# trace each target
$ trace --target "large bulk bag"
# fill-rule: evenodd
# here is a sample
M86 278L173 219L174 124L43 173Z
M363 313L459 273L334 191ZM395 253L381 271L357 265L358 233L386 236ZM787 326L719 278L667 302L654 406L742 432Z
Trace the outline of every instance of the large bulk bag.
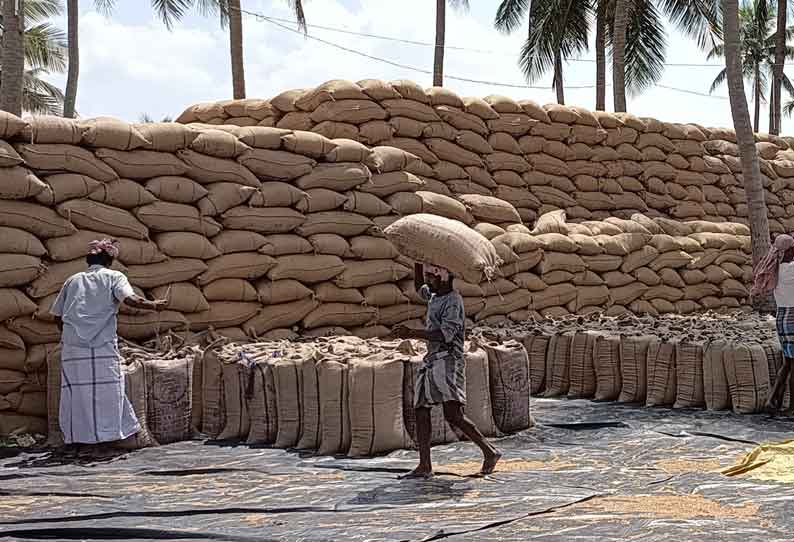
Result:
M594 395L596 387L596 377L593 359L595 346L598 335L591 332L577 332L573 334L569 354L569 382L568 399L590 398Z
M526 350L522 344L516 341L509 341L501 345L488 343L481 344L488 355L491 398L494 418L497 426L502 432L511 433L527 429L533 425L530 402L530 375L529 362Z
M770 381L769 368L763 346L758 344L750 344L732 343L724 356L724 364L734 413L747 414L758 412L764 408L770 392Z
M544 334L528 334L523 339L523 343L528 355L530 378L530 391L532 395L539 395L545 388L546 364L548 345L549 347L550 337Z
M352 457L365 457L408 447L411 442L405 427L403 412L403 384L404 362L401 358L384 359L384 355L378 355L359 360L351 360L349 367L349 407L351 434L351 444L348 455Z
M250 428L250 419L245 398L245 392L248 386L249 371L247 367L238 360L234 362L222 364L222 376L224 415L225 423L221 433L217 436L217 440L229 440L236 441L240 439L247 439Z
M705 406L703 365L704 361L704 349L701 344L686 342L676 343L676 387L677 393L674 408L701 408Z
M480 234L459 222L447 218L425 214L418 214L402 218L386 228L384 232L389 240L397 247L401 254L414 260L444 267L450 270L453 274L473 283L492 278L501 262L492 243Z
M191 418L192 414L193 356L164 360L147 360L143 363L147 394L147 424L153 438L162 444L188 440L192 434Z
M251 383L246 392L246 404L250 419L250 426L246 443L250 445L261 444L273 444L277 437L277 426L276 387L271 358L256 359L251 367Z
M707 409L712 410L725 410L731 408L731 396L729 388L724 359L726 352L730 347L728 342L722 340L710 342L707 346L703 354L703 371L704 399Z
M569 363L573 333L567 332L560 334L556 334L551 337L547 351L546 364L546 389L544 393L544 397L558 397L562 395L567 395L570 387L570 365Z
M676 344L662 339L654 339L649 342L646 361L647 365L647 383L646 406L672 406L676 399Z
M122 365L121 370L124 376L125 393L132 406L141 427L139 432L118 443L119 448L134 450L158 445L148 428L147 416L149 396L149 392L146 386L146 380L143 365L138 360L131 360Z
M620 355L621 337L614 335L599 335L596 339L593 354L593 361L595 372L596 384L594 400L599 401L613 401L617 399L621 391L622 380L620 368Z
M318 379L318 393L320 409L319 416L319 439L318 454L324 455L348 452L351 441L350 426L348 378L349 367L348 363L330 359L323 359L316 364Z

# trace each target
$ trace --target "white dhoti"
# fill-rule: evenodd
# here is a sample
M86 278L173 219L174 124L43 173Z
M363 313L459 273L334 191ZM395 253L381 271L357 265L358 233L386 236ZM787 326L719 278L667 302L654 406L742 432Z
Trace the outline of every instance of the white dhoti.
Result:
M124 375L121 370L121 358L116 342L112 341L97 347L83 347L66 344L62 344L61 363L61 377L60 424L66 444L78 443L89 444L122 440L137 433L141 428L132 406L125 393Z

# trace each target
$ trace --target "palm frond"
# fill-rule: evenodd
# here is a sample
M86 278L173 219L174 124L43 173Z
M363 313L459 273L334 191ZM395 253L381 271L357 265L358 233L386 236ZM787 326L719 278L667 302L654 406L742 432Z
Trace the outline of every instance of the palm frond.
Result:
M94 5L99 12L106 16L112 15L111 14L115 8L116 0L94 0Z
M288 4L292 10L297 20L298 28L306 33L307 32L306 19L302 3L302 0L287 0Z
M721 0L661 0L660 5L662 10L682 33L694 39L701 49L706 49L715 45L722 37L722 17Z
M467 11L470 7L468 0L448 0L449 5L454 9L461 11Z
M192 0L151 0L151 4L160 19L170 31L173 27L174 23L180 20L184 15L192 6Z
M23 110L36 114L61 115L63 106L64 96L61 90L40 78L45 72L40 69L27 70L24 76L23 99Z
M709 93L712 93L723 84L724 84L727 78L727 69L723 68L715 78L710 87Z
M27 28L24 34L24 47L26 64L33 68L40 68L52 72L64 72L67 65L67 44L65 32L46 23Z
M794 111L794 100L789 100L791 101L788 101L783 105L782 112L785 116L790 117Z
M46 20L56 18L63 14L64 10L63 2L60 0L26 0L24 4L24 15L27 23L37 23Z
M494 23L495 28L501 32L510 33L522 25L530 7L531 0L503 0L498 7L495 18ZM536 0L537 2L546 0Z
M625 78L627 87L630 93L636 94L660 80L663 74L667 45L666 34L662 17L652 0L634 0L630 5L629 21L626 36L625 62L626 72ZM612 39L612 26L608 25L606 35L607 46L611 49Z

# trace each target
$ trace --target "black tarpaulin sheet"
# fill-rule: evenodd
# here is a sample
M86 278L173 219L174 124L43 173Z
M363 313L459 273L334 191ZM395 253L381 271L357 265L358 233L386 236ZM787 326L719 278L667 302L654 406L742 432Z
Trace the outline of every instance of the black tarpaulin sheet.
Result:
M356 460L193 441L144 450L105 460L63 460L44 452L29 451L0 459L0 540L75 540L384 541L475 540L492 541L537 540L549 541L658 540L792 540L794 486L742 477L729 478L715 472L738 462L756 443L794 439L794 421L757 416L636 408L607 403L540 399L533 402L537 426L529 431L496 441L505 456L497 473L484 479L469 476L479 470L479 451L469 442L433 448L437 477L430 481L397 481L396 476L415 466L416 453L402 450L385 457Z

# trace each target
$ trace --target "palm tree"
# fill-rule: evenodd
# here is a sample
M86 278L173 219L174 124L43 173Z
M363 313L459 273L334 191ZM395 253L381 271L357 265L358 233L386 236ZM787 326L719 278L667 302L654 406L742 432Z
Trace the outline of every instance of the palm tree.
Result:
M754 0L739 7L739 43L743 76L752 83L754 107L753 128L755 132L759 132L761 103L765 101L771 73L774 77L776 59L777 39L774 28L776 16L774 12L775 8L768 0ZM716 44L708 54L708 59L725 57L725 44ZM727 67L717 75L709 91L712 92L726 81ZM784 72L780 81L789 93L794 93L794 87ZM776 107L774 101L770 106L770 128L774 124ZM787 46L784 51L786 58L794 58L794 48ZM785 37L790 39L793 30L789 28Z
M443 75L445 47L446 6L448 1L453 8L465 10L469 8L468 0L436 0L436 32L434 62L433 85L438 87L443 86Z
M770 106L770 119L769 134L779 135L781 129L781 89L783 82L787 43L786 28L787 30L787 0L778 0L777 7L777 21L775 37L775 50L773 72L772 102Z
M27 25L24 34L24 53L25 69L23 77L21 110L43 114L60 114L64 97L62 91L42 78L46 74L55 72L60 73L64 71L66 66L66 39L62 31L43 21L61 15L63 8L60 0L26 0L24 7L24 19L33 25ZM4 27L3 21L0 20L0 32Z
M612 44L612 65L613 87L613 106L615 112L626 112L626 87L625 76L626 72L625 61L626 38L629 21L628 11L630 0L615 0L615 9L613 17Z
M16 115L22 115L22 91L24 84L25 61L24 56L24 0L4 0L2 5L3 25L2 52L2 73L0 73L0 109Z
M744 71L742 63L742 36L740 28L738 0L723 0L724 50L726 65L726 77L734 126L740 152L744 185L746 193L751 234L753 264L756 265L767 253L769 245L769 227L763 185L761 179L759 163L744 87Z
M606 68L607 47L611 49L614 57L615 17L616 0L535 0L531 6L529 0L502 0L496 14L495 25L499 30L509 33L518 28L529 10L530 31L519 60L527 80L534 81L555 65L555 87L562 87L562 60L587 50L590 17L596 20L596 109L605 110ZM687 34L705 43L710 40L717 16L709 12L719 0L626 0L627 25L624 52L624 83L629 92L636 93L658 81L662 77L666 51L666 36L662 12L666 13L680 28L688 27ZM558 88L558 102L562 96L562 89Z
M67 0L67 31L68 51L69 55L66 90L63 113L65 117L73 118L75 114L75 108L79 75L79 0ZM169 30L173 27L173 24L179 20L193 4L193 0L151 0L152 7ZM111 13L116 4L116 0L94 0L94 4L99 11L107 15Z
M180 0L183 2L193 4L204 14L219 14L222 27L229 26L231 67L234 99L242 99L246 97L245 86L245 77L243 55L243 40L242 17L243 12L240 0ZM291 7L299 28L305 32L307 31L305 15L302 4L302 0L287 0L287 4Z
M495 27L502 32L511 33L519 27L528 11L529 14L529 34L520 52L519 64L527 80L533 82L542 77L549 69L553 69L553 86L557 95L557 102L561 104L565 103L564 90L563 62L566 58L575 57L588 50L589 26L591 15L591 0L503 0L496 11Z

